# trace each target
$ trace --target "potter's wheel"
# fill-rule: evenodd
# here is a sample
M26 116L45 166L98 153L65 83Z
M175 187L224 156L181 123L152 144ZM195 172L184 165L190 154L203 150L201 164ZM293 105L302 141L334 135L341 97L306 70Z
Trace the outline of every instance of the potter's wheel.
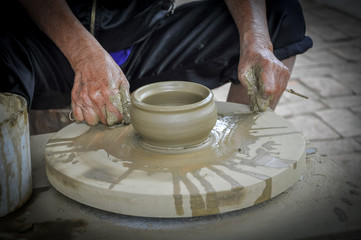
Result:
M203 144L189 148L165 149L157 148L144 144L131 125L111 127L100 125L94 127L74 123L61 130L50 139L46 147L46 166L48 179L56 189L65 195L79 202L101 209L122 214L151 217L185 217L215 214L245 208L267 200L284 191L295 183L300 177L305 166L305 140L301 132L297 130L286 120L272 112L267 112L255 114L250 112L248 106L232 103L217 102L219 117L209 139Z

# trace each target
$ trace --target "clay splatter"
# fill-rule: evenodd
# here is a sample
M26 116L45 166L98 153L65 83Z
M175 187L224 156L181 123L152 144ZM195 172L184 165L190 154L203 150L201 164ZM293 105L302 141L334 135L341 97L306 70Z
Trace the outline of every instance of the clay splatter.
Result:
M59 155L63 154L63 158L57 160L65 164L74 160L74 153L80 157L90 151L105 151L109 161L115 164L121 164L125 170L116 177L107 173L107 169L97 169L103 174L94 174L90 171L82 175L86 177L92 178L109 183L109 189L112 189L136 171L146 172L148 176L159 173L170 174L173 182L173 196L176 215L183 216L185 212L184 206L190 206L193 216L198 216L219 213L222 207L236 205L243 201L245 193L242 184L231 176L229 172L241 173L264 182L263 192L254 204L262 202L270 198L272 191L272 184L271 177L252 170L258 167L279 168L286 168L294 165L295 161L280 158L277 149L278 143L271 141L267 141L253 153L251 146L261 138L268 138L278 135L284 135L301 134L297 132L275 133L261 136L257 134L260 129L254 128L255 123L261 114L248 113L246 114L227 114L219 115L217 122L207 142L200 146L188 149L178 150L154 148L153 151L143 145L140 136L136 134L132 126L110 127L99 125L88 129L85 133L73 138L50 139L49 147L65 146L70 150L59 152L54 151L52 155ZM216 175L229 184L229 191L217 192L214 185L204 176L206 171ZM182 191L182 185L189 193L189 203L186 204ZM271 130L277 130L280 126L267 128ZM64 161L64 154L69 157L69 161ZM196 179L199 184L195 184L191 179ZM250 166L246 171L242 166ZM192 154L196 153L196 158Z

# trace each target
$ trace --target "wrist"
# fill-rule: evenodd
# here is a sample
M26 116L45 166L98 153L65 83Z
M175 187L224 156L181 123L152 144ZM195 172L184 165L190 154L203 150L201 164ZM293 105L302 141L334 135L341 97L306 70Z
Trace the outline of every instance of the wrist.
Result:
M73 70L76 66L76 65L84 61L88 61L90 59L95 59L100 57L104 55L104 51L105 51L97 41L93 37L89 32L89 36L79 36L75 38L71 42L67 43L65 47L64 46L63 51L69 62L73 68Z
M273 45L268 35L267 35L262 32L263 33L258 33L252 30L248 31L246 31L240 34L240 47L241 53L245 52L247 50L255 51L266 50L273 52Z

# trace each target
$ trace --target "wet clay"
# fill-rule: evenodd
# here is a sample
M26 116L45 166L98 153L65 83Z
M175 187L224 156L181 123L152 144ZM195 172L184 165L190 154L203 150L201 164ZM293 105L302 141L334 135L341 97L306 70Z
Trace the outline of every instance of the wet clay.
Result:
M265 111L268 109L270 102L270 97L266 98L267 99L263 98L263 83L261 79L261 75L263 70L261 66L254 66L246 73L245 78L245 82L247 86L247 92L251 99L251 103L250 107L251 111L257 112L260 111Z
M109 97L109 101L115 106L120 113L123 113L123 108L121 102L121 96L118 94L114 95ZM115 115L106 109L106 115L107 123L108 125L112 125L116 124L118 120L117 119L116 115Z
M243 208L265 201L285 190L296 182L305 166L305 142L302 134L286 121L272 112L254 113L248 111L246 106L228 103L217 103L218 119L207 141L199 145L181 149L148 148L131 125L112 127L100 125L91 128L84 124L73 124L63 129L50 140L46 148L47 174L52 185L59 191L71 198L88 205L109 211L131 215L153 217L179 217L200 216L220 213Z
M128 90L120 86L119 90L119 94L114 95L109 97L109 100L117 109L123 116L122 124L126 125L130 124L130 115L129 111L130 105L130 96ZM117 117L106 109L106 114L107 124L109 125L113 125L117 123L118 122Z
M30 155L29 129L26 100L23 98L14 94L1 93L0 96L0 175L0 217L9 213L20 207L28 200L31 195L32 191L31 164Z
M130 106L131 104L129 92L128 90L122 87L121 86L119 90L120 92L121 100L123 112L122 111L123 117L123 124L127 125L130 124L131 120L130 115Z
M150 145L169 148L179 147L183 148L202 143L207 139L217 120L217 110L213 98L213 94L209 89L202 85L190 82L172 81L148 84L138 89L132 94L131 99L132 104L130 109L130 113L132 117L132 124L135 130L140 134L143 141Z

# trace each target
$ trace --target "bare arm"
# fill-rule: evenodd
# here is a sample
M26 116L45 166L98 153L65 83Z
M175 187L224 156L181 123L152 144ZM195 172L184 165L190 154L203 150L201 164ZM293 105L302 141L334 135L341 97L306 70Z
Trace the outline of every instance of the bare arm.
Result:
M111 57L102 47L99 43L83 26L73 14L65 0L33 0L31 1L25 0L20 1L34 21L45 34L58 46L70 63L75 73L74 85L72 91L72 106L75 118L79 121L85 120L89 125L94 125L101 121L102 123L111 125L122 120L122 113L119 86L128 91L129 85L126 78L121 70Z
M225 0L239 31L240 39L240 58L238 70L238 77L240 81L248 90L254 110L259 110L263 111L270 105L274 108L277 103L274 100L279 98L286 88L290 73L285 65L276 58L273 53L273 46L269 35L266 16L266 11L265 0Z

